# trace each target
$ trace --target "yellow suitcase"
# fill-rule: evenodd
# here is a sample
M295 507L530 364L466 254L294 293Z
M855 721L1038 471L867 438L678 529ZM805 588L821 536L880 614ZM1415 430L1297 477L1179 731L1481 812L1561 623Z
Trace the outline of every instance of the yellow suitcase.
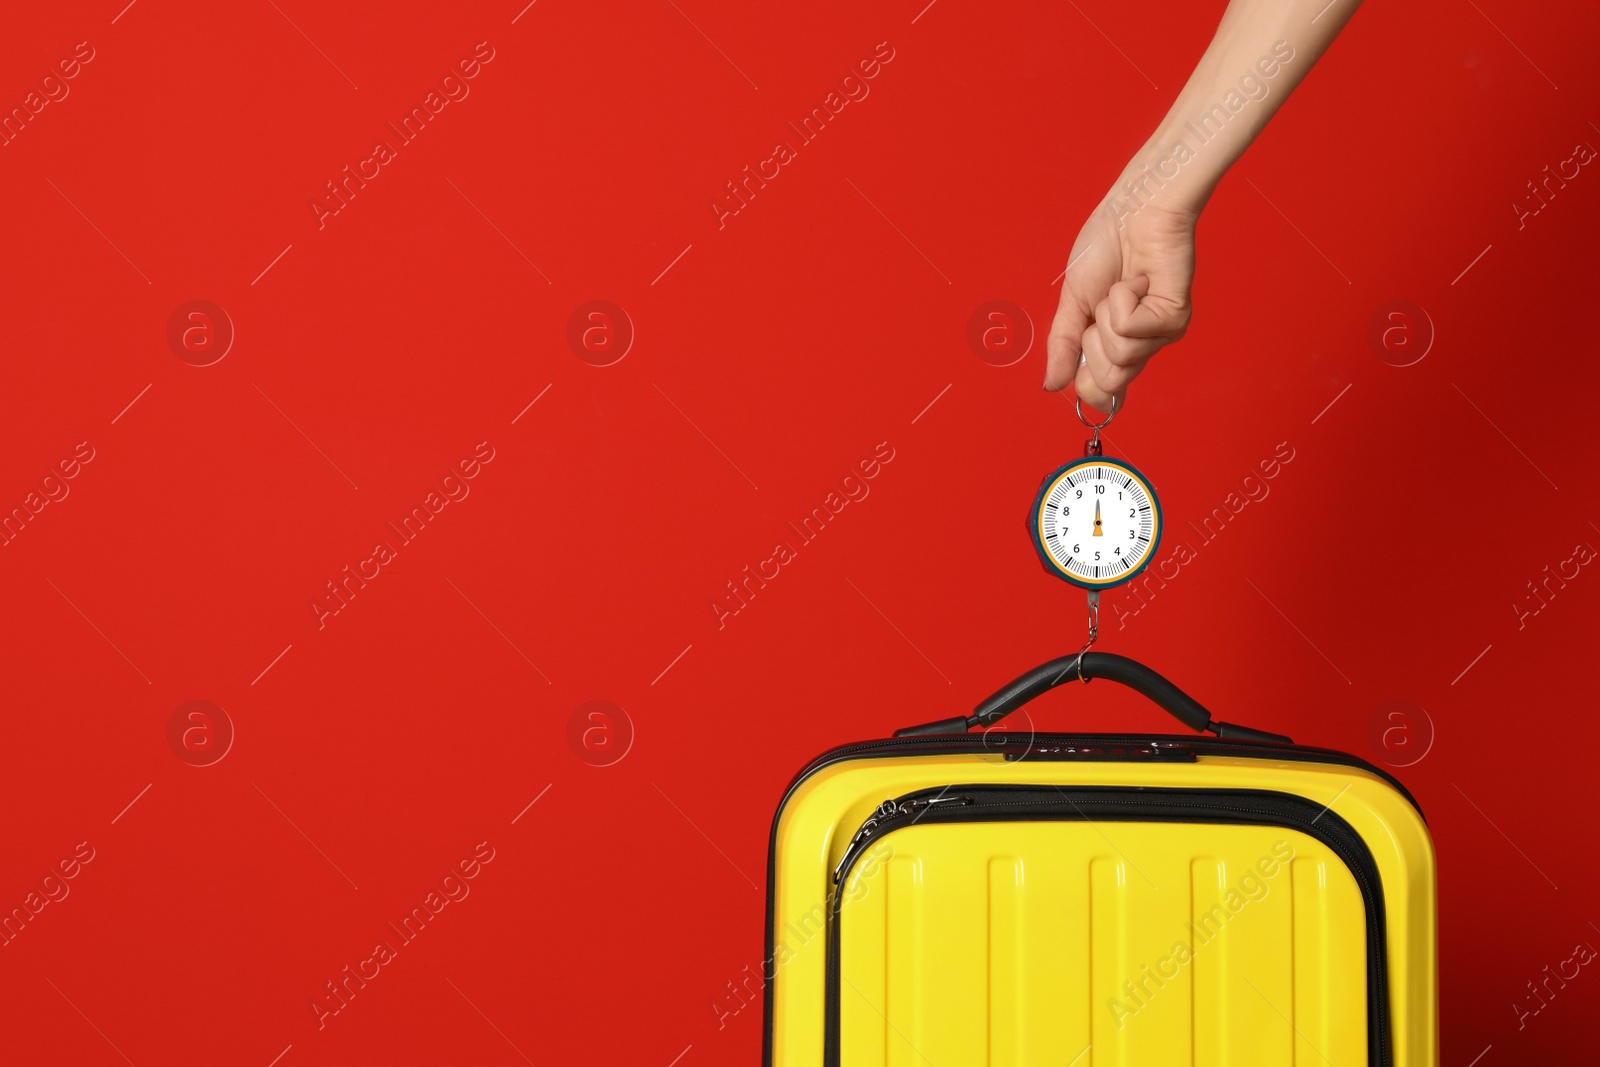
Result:
M966 715L900 731L896 737L834 749L811 762L791 783L774 818L768 870L764 1056L765 1067L1222 1067L1434 1067L1438 1058L1434 856L1423 818L1409 794L1389 775L1355 757L1212 720L1208 711L1152 670L1118 655L1091 653L1054 660L1019 678ZM1119 681L1150 697L1192 729L1216 737L1040 734L987 729L1031 698L1079 676Z

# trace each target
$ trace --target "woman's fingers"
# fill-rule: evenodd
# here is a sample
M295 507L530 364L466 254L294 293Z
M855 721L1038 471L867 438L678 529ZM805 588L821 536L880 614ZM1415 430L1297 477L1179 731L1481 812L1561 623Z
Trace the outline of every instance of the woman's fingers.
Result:
M1107 360L1115 366L1132 368L1136 374L1146 361L1170 341L1165 337L1146 338L1124 334L1118 327L1125 322L1130 310L1119 308L1119 304L1138 302L1130 290L1120 282L1095 309L1095 325L1099 333L1101 346Z
M1144 274L1112 286L1105 301L1110 307L1112 328L1120 336L1129 338L1156 339L1165 344L1180 340L1186 331L1192 313L1186 282L1178 277L1167 277L1168 272L1159 272L1155 280Z
M1093 409L1103 415L1112 412L1114 396L1116 410L1121 410L1124 401L1125 389L1120 393L1112 393L1102 388L1095 380L1086 363L1080 365L1074 383L1074 387L1084 407Z
M1120 399L1128 384L1137 373L1115 365L1107 358L1099 324L1094 324L1085 329L1083 337L1083 351L1074 381L1079 397L1089 406L1101 412L1109 412L1113 395Z
M1075 381L1080 398L1098 410L1105 411L1113 396L1120 398L1132 381L1159 350L1180 336L1186 323L1171 317L1156 317L1142 310L1142 305L1149 293L1149 279L1142 275L1115 283L1096 306L1091 320L1081 329L1081 358ZM1147 332L1152 323L1174 326L1175 335Z

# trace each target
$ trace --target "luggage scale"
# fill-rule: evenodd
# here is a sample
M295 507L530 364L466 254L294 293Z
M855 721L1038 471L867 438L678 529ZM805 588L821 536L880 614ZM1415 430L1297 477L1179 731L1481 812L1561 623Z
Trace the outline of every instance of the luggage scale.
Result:
M1086 419L1079 398L1074 404L1079 420L1092 431L1082 458L1063 464L1043 479L1027 518L1028 533L1047 573L1087 591L1088 637L1079 652L1054 659L1019 677L977 706L973 713L895 730L895 738L958 734L975 727L991 728L1013 711L1074 675L1084 684L1098 677L1115 681L1141 692L1197 733L1211 733L1225 740L1293 744L1290 737L1212 719L1210 712L1152 669L1120 655L1089 651L1097 640L1101 590L1131 582L1152 562L1160 543L1164 517L1151 481L1131 463L1104 455L1100 432L1116 417L1118 405L1098 424Z
M1110 413L1098 424L1085 419L1080 398L1074 401L1078 419L1092 431L1082 458L1063 465L1044 478L1028 516L1028 530L1036 551L1047 573L1088 591L1088 638L1074 663L1081 681L1088 682L1082 671L1082 658L1097 640L1100 591L1130 582L1148 566L1159 547L1163 523L1158 497L1149 479L1129 462L1104 456L1100 436L1118 412L1114 397Z

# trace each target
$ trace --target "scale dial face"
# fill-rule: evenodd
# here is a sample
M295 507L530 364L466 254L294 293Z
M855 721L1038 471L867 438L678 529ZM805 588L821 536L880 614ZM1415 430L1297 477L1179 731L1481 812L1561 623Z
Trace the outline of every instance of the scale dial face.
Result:
M1101 457L1087 457L1064 466L1046 478L1035 501L1029 524L1034 545L1046 569L1064 580L1087 589L1104 589L1129 581L1150 563L1160 542L1162 522L1160 506L1152 486L1138 470L1118 460Z

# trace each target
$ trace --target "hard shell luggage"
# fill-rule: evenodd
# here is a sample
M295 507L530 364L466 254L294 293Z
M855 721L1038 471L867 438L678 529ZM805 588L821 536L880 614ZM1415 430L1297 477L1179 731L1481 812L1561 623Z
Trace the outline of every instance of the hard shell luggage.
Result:
M774 818L768 868L764 1058L765 1067L1103 1067L1109 1065L1432 1067L1437 1063L1435 868L1431 842L1417 804L1393 777L1355 757L1222 722L1151 669L1118 655L1089 653L1054 660L1017 679L964 716L901 730L894 737L836 748L813 760L790 784ZM1117 680L1149 697L1201 736L1034 734L1016 729L979 732L1053 686L1081 680Z

